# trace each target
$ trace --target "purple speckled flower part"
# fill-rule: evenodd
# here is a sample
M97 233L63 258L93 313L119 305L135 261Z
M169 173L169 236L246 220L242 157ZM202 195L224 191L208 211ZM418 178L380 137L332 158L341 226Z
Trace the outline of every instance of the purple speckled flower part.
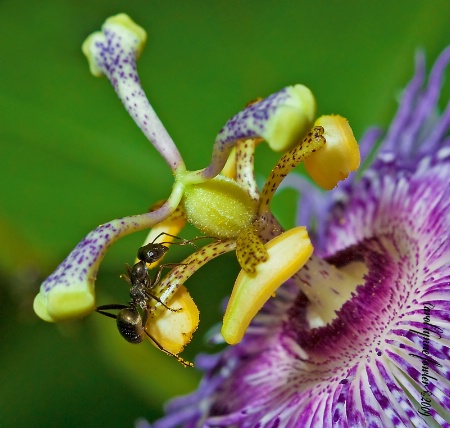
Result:
M450 427L450 138L450 106L439 116L437 107L444 71L450 59L450 47L437 60L426 88L422 88L425 77L423 56L418 56L417 74L405 91L398 113L372 165L360 179L354 176L331 194L304 195L303 201L313 201L308 221L318 220L317 240L320 254L337 267L344 268L353 262L363 263L367 269L364 281L338 311L336 318L323 327L310 328L307 313L309 302L293 281L285 284L254 320L242 342L216 355L198 357L196 364L205 374L198 390L191 395L173 400L166 406L167 416L151 425L158 428L183 427L417 427ZM362 152L368 154L380 132L373 129L364 139ZM302 183L300 189L314 192ZM303 212L302 221L308 220Z
M99 71L109 79L119 97L130 115L142 131L163 157L173 171L183 172L185 168L184 163L177 148L147 99L140 82L136 66L136 61L140 46L145 42L140 39L140 32L145 36L145 32L130 20L127 16L122 14L108 19L102 27L102 33L98 32L89 37L84 45L83 50L91 62L91 70Z
M277 147L277 150L286 150L291 147L293 143L300 140L312 126L316 108L314 99L310 91L302 85L297 85L285 88L258 102L252 104L228 120L217 136L214 144L212 158L210 166L201 171L201 177L206 178L212 178L220 172L225 164L231 150L238 140L252 138L264 138L272 148ZM284 119L289 115L289 120ZM284 123L279 123L280 118Z
M175 191L168 202L157 210L149 213L121 218L101 225L92 231L80 242L57 268L41 285L40 291L35 300L34 308L37 314L46 320L51 321L82 316L92 311L95 307L94 284L99 266L108 248L120 238L134 232L149 228L167 218L177 205L181 196L180 192ZM52 305L49 300L59 295L64 296L64 302L58 301L59 304ZM84 294L86 297L79 300ZM71 298L77 300L71 302Z
M126 15L121 14L106 20L101 32L95 33L88 38L83 46L83 50L90 62L91 71L96 75L105 75L110 81L128 112L142 131L163 157L174 172L183 173L186 169L181 155L147 99L141 86L136 66L136 59L144 45L146 36L144 30L138 26ZM210 179L219 174L225 164L229 153L237 140L242 138L261 137L270 142L285 138L287 133L292 140L286 144L291 144L302 137L311 126L315 111L315 102L310 90L300 84L293 87L288 87L247 108L230 119L216 137L210 166L196 174L200 180ZM285 116L286 109L296 116L298 120L288 120L285 126L278 126L283 132L273 130L277 128L277 117L283 109L281 116ZM289 131L289 124L295 128ZM194 182L199 180L192 178Z

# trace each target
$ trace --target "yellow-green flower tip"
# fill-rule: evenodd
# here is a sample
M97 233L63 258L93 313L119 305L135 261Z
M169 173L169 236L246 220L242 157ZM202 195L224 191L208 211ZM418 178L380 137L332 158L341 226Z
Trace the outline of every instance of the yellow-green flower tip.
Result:
M313 253L313 247L305 227L296 227L280 235L268 242L266 246L269 256L267 261L257 265L255 273L248 273L242 270L238 276L229 302L224 317L222 329L222 335L227 343L235 345L240 342L251 321L264 304L280 286L304 265Z
M35 298L33 306L35 313L42 319L49 322L54 322L80 318L90 313L95 310L95 297L92 293L81 290L72 290L64 288L55 288L45 295L41 291Z
M86 57L88 61L89 67L91 74L95 76L95 77L99 77L103 75L103 73L97 64L94 53L93 53L91 48L94 44L96 39L103 36L101 32L94 32L86 38L82 45L82 52Z
M178 355L190 341L199 324L199 311L192 298L185 287L182 284L168 305L173 309L178 309L177 312L166 310L157 313L154 318L149 319L146 329L151 336L166 350L176 355Z
M276 112L269 120L266 126L264 137L272 150L277 151L284 151L288 150L304 137L311 128L313 123L316 112L316 102L312 93L305 85L297 85L286 88L286 100L278 106Z
M134 22L128 15L121 13L107 19L103 25L101 32L95 32L86 38L82 46L82 51L88 60L91 73L97 77L101 76L104 74L98 62L99 60L99 50L95 43L103 43L105 39L104 31L112 31L132 39L136 58L138 58L143 50L147 39L147 35L145 30Z
M257 210L257 204L237 182L220 175L213 179L197 184L187 185L182 202L189 222L207 235L216 237L221 239L234 238L246 227L254 220Z
M325 146L314 154L305 159L304 164L307 171L310 176L318 185L326 190L330 190L337 186L339 181L344 180L350 173L358 168L360 163L360 155L359 148L350 126L345 118L337 115L323 116L316 120L315 125L324 127L324 136L326 140Z

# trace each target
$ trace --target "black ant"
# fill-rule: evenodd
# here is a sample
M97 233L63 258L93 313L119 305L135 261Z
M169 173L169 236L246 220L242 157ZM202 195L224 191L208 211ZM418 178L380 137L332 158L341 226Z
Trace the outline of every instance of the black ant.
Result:
M193 366L193 364L184 360L180 357L167 350L151 335L147 331L145 327L147 323L149 314L149 303L150 299L154 299L170 311L176 312L182 309L174 309L169 307L150 291L159 283L163 268L173 267L181 265L177 263L162 264L159 268L153 280L149 276L147 265L161 259L165 254L170 249L162 244L192 245L196 248L198 247L192 242L199 239L209 238L207 237L200 237L189 240L181 238L162 232L151 242L138 249L137 257L140 261L135 264L132 268L126 264L128 277L124 275L123 278L131 285L130 290L131 301L126 305L120 304L115 304L103 305L96 308L97 313L116 319L117 327L122 337L130 343L136 344L140 343L147 337L162 351L174 357L185 366ZM170 237L181 240L181 242L168 242L154 243L162 234ZM119 310L117 315L105 311L115 309ZM143 316L139 311L141 309Z

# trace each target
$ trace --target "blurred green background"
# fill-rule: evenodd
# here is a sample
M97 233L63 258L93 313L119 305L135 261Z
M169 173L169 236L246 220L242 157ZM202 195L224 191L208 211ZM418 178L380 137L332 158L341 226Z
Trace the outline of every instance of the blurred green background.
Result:
M415 49L425 48L429 64L450 41L449 0L417 1L189 1L47 0L42 2L0 1L1 64L0 69L0 169L1 173L0 238L0 427L81 427L131 426L136 418L141 416L151 420L160 415L164 400L194 388L200 375L194 370L186 369L147 343L140 346L129 345L117 334L113 320L94 314L78 322L59 325L48 324L36 318L30 306L42 279L49 274L84 235L99 224L121 216L145 212L153 202L168 197L172 182L171 172L125 112L106 79L92 78L80 50L81 42L109 16L124 11L148 31L149 42L139 64L140 75L151 102L180 149L189 169L198 169L209 163L212 142L220 127L249 100L269 94L293 83L304 83L312 89L318 101L319 113L339 113L348 118L358 139L369 124L387 126L396 108L396 98L413 73ZM202 268L187 284L200 308L202 323L195 339L183 355L190 360L201 350L213 352L202 339L210 327L221 320L220 303L230 290L238 270L234 257L227 255ZM131 263L146 233L127 237L113 247L102 266L97 283L98 304L127 302L127 286L119 278L125 262ZM277 210L286 227L293 223L295 202L291 194L278 196ZM258 173L266 175L279 156L260 146L257 155ZM179 261L189 249L171 249L171 261ZM193 236L197 233L190 229L182 236Z

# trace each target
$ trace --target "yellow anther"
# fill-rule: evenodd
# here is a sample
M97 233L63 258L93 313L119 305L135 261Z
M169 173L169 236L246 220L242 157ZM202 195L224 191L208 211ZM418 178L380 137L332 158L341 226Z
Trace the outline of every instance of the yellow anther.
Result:
M240 265L246 272L251 273L255 272L256 267L258 264L267 260L268 256L267 250L257 234L254 226L250 225L240 233L236 241L236 255Z
M240 342L252 319L278 288L282 284L303 266L312 254L313 248L305 227L296 227L276 237L265 245L269 256L267 261L256 266L255 273L248 273L242 270L239 275L234 286L232 294L225 313L222 329L222 334L226 342L230 344L236 344Z
M154 318L149 319L146 329L151 336L155 338L164 349L176 355L178 355L190 341L199 324L199 311L192 298L185 287L182 284L168 304L173 309L182 309L176 312L167 310L157 312Z
M305 159L304 164L307 171L311 177L318 185L326 190L331 190L337 185L339 181L344 180L350 173L358 168L360 163L360 155L358 145L352 131L346 119L337 115L323 116L316 120L315 125L324 127L324 136L326 140L325 146L314 154Z

